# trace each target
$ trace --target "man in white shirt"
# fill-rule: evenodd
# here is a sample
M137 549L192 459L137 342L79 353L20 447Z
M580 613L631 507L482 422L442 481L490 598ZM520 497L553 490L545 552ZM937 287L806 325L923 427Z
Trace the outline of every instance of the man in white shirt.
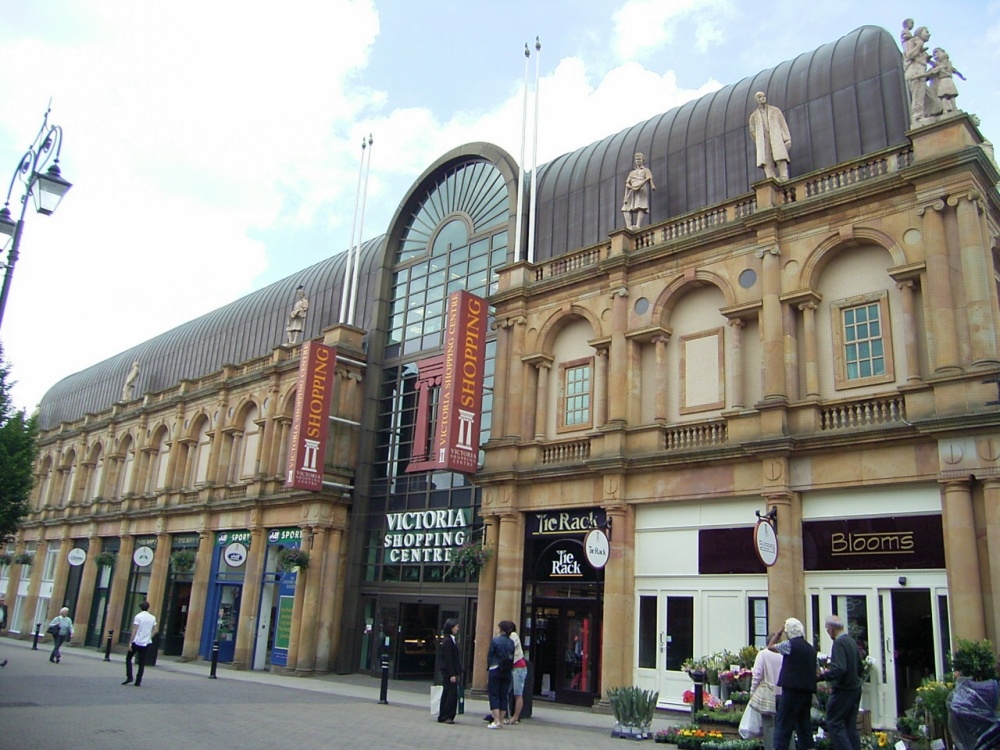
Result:
M136 616L133 622L130 649L126 658L126 680L121 684L126 685L133 682L132 658L136 656L138 669L134 682L136 687L141 686L145 666L147 649L151 643L157 624L155 617L149 613L149 602L144 600L140 605L140 611Z

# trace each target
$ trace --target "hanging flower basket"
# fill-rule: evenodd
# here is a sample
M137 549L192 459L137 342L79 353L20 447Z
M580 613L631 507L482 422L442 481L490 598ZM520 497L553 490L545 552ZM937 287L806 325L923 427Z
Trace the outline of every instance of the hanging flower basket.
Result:
M307 569L309 565L309 553L304 550L296 548L285 548L279 553L278 560L278 568L284 572L290 572Z
M5 566L9 566L13 563L13 558L10 554L4 553L0 553L0 567Z
M470 541L453 551L449 566L446 572L448 576L456 574L476 575L493 555L493 548L489 547L478 541Z
M22 553L17 555L13 559L13 563L20 565L28 566L32 565L34 557L32 554L26 553Z
M191 571L195 564L196 554L193 550L187 549L183 549L173 552L170 558L172 568L178 573L187 573Z
M114 565L117 559L117 554L109 551L103 551L94 558L94 562L97 567L109 567Z

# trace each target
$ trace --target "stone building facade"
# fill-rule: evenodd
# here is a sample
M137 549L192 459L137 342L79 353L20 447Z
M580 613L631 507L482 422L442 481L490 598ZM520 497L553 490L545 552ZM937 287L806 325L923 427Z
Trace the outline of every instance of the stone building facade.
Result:
M864 698L878 725L887 725L910 703L921 676L941 673L954 638L997 638L1000 625L1000 419L996 407L1000 361L997 253L999 173L972 118L960 112L910 128L901 57L889 33L867 26L840 40L540 167L536 201L537 261L516 258L518 168L508 154L486 143L446 153L417 180L383 237L364 245L360 322L338 319L345 270L341 255L61 382L46 397L34 509L9 552L34 554L34 565L0 567L0 586L13 606L11 630L23 635L65 602L74 611L81 643L123 642L135 602L147 596L164 626L163 652L197 659L218 640L223 661L252 670L283 667L301 672L374 670L385 648L398 676L432 677L436 633L447 616L462 618L470 684L486 685L485 652L497 620L515 619L530 660L534 699L590 704L612 686L634 684L659 690L661 706L680 707L689 659L761 642L789 616L799 617L822 650L822 618L842 614L877 664ZM422 456L435 383L425 362L441 353L445 296L458 288L488 297L492 308L480 468L474 475L405 469ZM282 324L297 284L313 299L303 338L336 344L340 358L322 492L289 491L284 483L299 347L282 345ZM792 140L789 180L761 179L746 124L758 89L785 112ZM624 180L638 150L657 183L645 228L625 230L619 208ZM495 552L477 575L457 575L446 563L463 542L481 539ZM753 551L758 517L772 521L779 551L769 567ZM278 559L287 546L309 551L308 569L284 573ZM140 399L117 401L126 371L138 359ZM176 565L182 550L196 551L193 570Z

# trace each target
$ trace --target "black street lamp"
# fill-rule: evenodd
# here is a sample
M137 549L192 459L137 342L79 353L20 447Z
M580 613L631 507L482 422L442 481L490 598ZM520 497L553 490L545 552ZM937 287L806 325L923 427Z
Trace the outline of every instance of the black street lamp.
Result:
M4 244L11 243L0 293L0 326L2 322L15 265L19 255L19 248L27 205L30 197L34 197L37 212L47 216L52 214L72 185L61 176L59 162L62 140L62 127L48 125L49 108L45 114L42 125L34 141L20 161L11 181L4 206L0 211L0 239ZM19 218L14 222L9 207L15 185L19 180L26 187L20 201L22 205ZM43 171L50 160L54 161L43 174Z

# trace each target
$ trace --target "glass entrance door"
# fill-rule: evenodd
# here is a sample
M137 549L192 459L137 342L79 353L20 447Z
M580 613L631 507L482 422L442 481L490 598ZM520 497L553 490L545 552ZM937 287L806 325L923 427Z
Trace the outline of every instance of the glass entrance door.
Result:
M599 689L600 624L596 606L589 604L542 603L536 602L533 609L532 626L532 651L534 662L534 695L570 704L591 706Z

